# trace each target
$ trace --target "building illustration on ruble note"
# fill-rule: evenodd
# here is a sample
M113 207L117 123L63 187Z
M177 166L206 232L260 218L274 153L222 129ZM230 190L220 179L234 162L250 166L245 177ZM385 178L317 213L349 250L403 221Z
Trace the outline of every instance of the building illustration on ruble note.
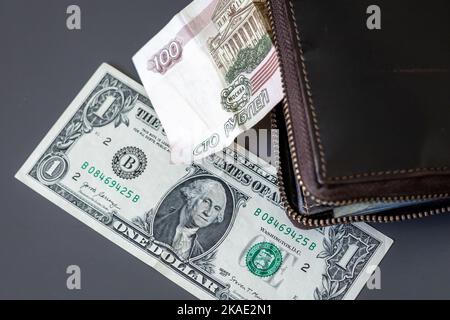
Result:
M216 8L211 18L218 31L217 35L209 39L208 44L211 54L217 67L225 77L230 84L242 71L251 72L261 62L268 53L272 45L269 36L270 25L265 16L266 6L264 1L240 0L219 0Z

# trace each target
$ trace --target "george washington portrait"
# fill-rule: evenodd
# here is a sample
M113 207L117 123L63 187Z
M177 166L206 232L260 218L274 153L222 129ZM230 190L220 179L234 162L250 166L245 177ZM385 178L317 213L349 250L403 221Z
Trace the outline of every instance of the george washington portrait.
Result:
M212 177L204 176L189 179L181 183L168 193L157 210L153 224L153 235L156 240L171 247L174 253L180 258L185 260L199 256L211 249L222 237L226 232L231 221L233 210L233 202L231 192L226 184L219 180Z

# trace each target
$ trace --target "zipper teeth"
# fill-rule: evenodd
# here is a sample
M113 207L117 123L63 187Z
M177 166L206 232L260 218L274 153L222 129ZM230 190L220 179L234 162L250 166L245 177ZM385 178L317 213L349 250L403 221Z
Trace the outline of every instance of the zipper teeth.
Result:
M450 206L429 210L420 211L416 213L400 214L388 216L384 216L375 214L350 216L335 218L329 218L325 219L319 218L312 218L300 213L293 209L287 199L281 167L279 161L279 148L278 143L279 139L278 130L273 133L275 146L274 150L275 154L275 162L277 169L277 175L282 205L286 210L289 217L300 224L311 228L324 227L336 224L343 224L359 222L375 222L384 223L416 219L448 212L450 212ZM275 112L272 112L271 117L271 127L276 130L277 126L275 116Z
M279 149L279 136L277 130L274 132L275 154L278 181L281 199L289 217L300 224L309 227L323 227L332 225L359 222L378 222L383 223L410 220L450 212L450 206L413 213L385 216L374 214L349 216L334 218L311 218L294 210L287 199L280 162ZM314 201L322 205L329 206L340 206L360 202L383 202L394 201L399 202L415 200L448 197L449 194L422 195L414 196L382 197L363 198L343 201L324 201L312 195L306 188L301 177L299 169L296 148L294 142L291 119L287 99L285 81L281 81L284 95L283 103L283 112L285 120L288 137L288 141L295 175L305 196L309 197ZM278 44L273 15L271 0L267 0L266 5L268 12L274 42L279 58ZM271 128L277 129L277 125L275 117L275 111L271 113ZM293 11L293 3L289 0L290 10ZM296 27L297 38L299 39L298 31Z

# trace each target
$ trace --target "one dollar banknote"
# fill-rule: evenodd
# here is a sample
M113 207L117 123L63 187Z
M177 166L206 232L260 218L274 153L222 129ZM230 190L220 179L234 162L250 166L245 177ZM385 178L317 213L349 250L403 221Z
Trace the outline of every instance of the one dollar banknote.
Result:
M345 225L311 230L296 229L290 222L281 204L275 168L236 145L209 156L199 163L188 165L171 164L167 138L155 111L142 86L108 65L103 64L83 88L16 175L18 179L99 233L135 256L199 298L208 299L352 299L356 297L392 243L390 239L366 224Z

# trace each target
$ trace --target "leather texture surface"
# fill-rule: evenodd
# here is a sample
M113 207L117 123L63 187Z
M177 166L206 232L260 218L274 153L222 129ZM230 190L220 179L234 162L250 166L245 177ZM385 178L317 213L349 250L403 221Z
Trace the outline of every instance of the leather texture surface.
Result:
M450 2L443 0L420 1L416 0L381 0L376 3L381 8L381 30L369 30L365 22L369 16L365 11L374 2L366 0L301 0L290 2L286 0L271 0L274 28L285 83L289 122L291 126L295 156L303 183L311 194L324 201L345 201L372 198L423 197L436 198L449 196L450 188L450 40Z

